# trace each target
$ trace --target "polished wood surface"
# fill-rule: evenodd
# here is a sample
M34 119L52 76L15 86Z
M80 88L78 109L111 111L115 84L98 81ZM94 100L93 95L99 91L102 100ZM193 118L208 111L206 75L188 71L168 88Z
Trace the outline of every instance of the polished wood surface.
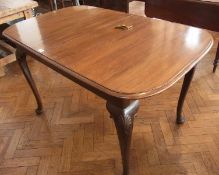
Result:
M79 7L72 7L57 11L56 13L49 13L27 21L24 21L11 27L4 32L4 36L8 38L26 50L35 54L42 60L56 64L63 69L70 70L72 75L92 86L110 95L118 97L133 99L146 97L161 92L169 87L179 79L195 65L208 51L213 43L212 37L205 31L195 28L171 23L158 20L152 20L141 17L118 12L84 6ZM133 29L123 31L114 28L120 24L133 25Z
M53 99L52 101L58 109L51 113L47 111L41 116L43 117L35 120L44 120L49 125L40 126L39 123L32 127L32 131L37 133L34 137L36 141L38 133L46 142L42 142L43 145L39 144L38 146L45 146L50 140L54 149L52 152L51 159L45 156L42 162L36 157L33 159L29 157L26 159L24 158L11 160L15 152L16 146L19 142L26 144L29 139L25 139L30 130L27 128L22 136L22 130L17 131L13 137L14 144L10 144L8 149L4 157L8 160L6 161L0 162L0 169L3 168L3 172L8 173L7 167L15 168L18 164L24 167L22 170L16 169L22 173L29 174L35 173L36 167L27 170L24 166L36 166L40 162L40 166L37 174L64 174L88 174L92 172L92 174L122 174L116 171L111 172L111 166L116 167L121 163L111 161L112 157L105 162L99 162L104 158L101 155L94 153L96 156L94 164L90 162L92 155L88 156L87 153L82 161L86 164L86 170L83 171L83 164L77 162L77 158L81 159L81 154L77 148L82 148L84 143L89 148L93 148L98 145L93 143L87 144L91 137L84 132L78 133L74 130L75 135L67 140L63 143L63 151L61 152L56 149L56 145L60 147L60 142L54 142L53 138L56 136L51 133L52 138L48 139L47 135L40 134L41 131L46 134L46 130L59 122L59 117L55 116L56 114L62 116L61 107L70 107L66 103L60 106L59 99ZM74 81L78 84L100 96L101 91L107 101L107 109L114 120L117 130L123 163L123 175L133 174L154 174L153 169L151 173L148 169L145 171L141 170L136 173L136 164L138 167L147 165L145 157L140 161L136 162L137 159L133 159L135 163L129 167L130 148L134 117L138 111L139 105L139 100L129 100L107 95L104 91L97 90L96 87L81 81L72 75L70 71L63 69L57 64L51 63L46 60L40 59L38 55L29 51L23 47L18 47L17 54L17 60L23 72L35 95L38 105L39 110L42 102L38 101L40 98L30 72L26 63L26 54L33 55L35 59L40 61L57 72ZM171 155L171 148L167 150L163 149L164 144L163 139L158 136L163 136L159 127L159 122L152 126L152 130L156 137L153 139L158 146L153 148L153 152L146 152L142 149L133 151L134 154L139 155L145 155L150 153L152 159L148 160L153 164L155 170L160 169L157 165L156 160L163 161L170 156L176 165L177 161L177 157ZM193 75L195 66L193 66L186 75L184 80L183 87L180 97L178 107L182 109L183 102ZM172 174L182 174L182 172L186 172L183 167L178 171L172 171L175 166L164 172L164 165L162 169L156 172L159 174L163 173ZM94 111L97 111L100 105L99 101L88 113L90 114L94 112L94 118L98 119L101 117ZM58 82L54 78L54 81L43 81L44 87L47 87L46 93L43 97L52 90L44 83L57 83L62 86L63 82ZM83 98L77 98L78 93L74 90L72 101L76 102L73 106L77 108L76 103L77 99L84 104ZM193 157L185 157L179 161L186 161L192 158L192 161L201 157L196 155ZM94 136L95 134L97 137L100 133L104 134L105 130L96 130ZM142 148L149 145L142 142L137 142ZM158 157L158 153L169 153L162 157ZM100 124L94 126L95 130L103 123L102 117ZM70 120L65 120L61 128L63 129L64 123L70 124ZM97 151L108 145L99 145ZM112 156L112 147L106 155ZM83 138L82 142L75 142L77 138ZM44 119L47 113L51 114L49 118L45 120ZM195 164L199 168L202 164L196 161ZM164 131L167 131L165 125L160 125L164 127ZM110 146L114 140L110 139ZM37 74L43 73L41 69ZM38 77L40 82L42 82L42 78ZM168 112L164 116L170 116ZM71 129L75 129L75 127L70 126ZM48 79L48 73L47 76L42 76ZM31 151L26 155L30 156ZM21 102L26 104L26 100ZM33 155L37 155L37 150ZM190 172L194 174L190 167ZM86 102L90 100L87 97ZM5 120L5 114L2 119ZM4 141L2 149L4 150ZM213 153L215 154L215 149L213 149ZM64 94L66 91L61 90ZM91 133L92 129L87 132ZM102 141L106 140L105 136ZM16 86L16 90L18 90L18 86ZM20 90L18 94L22 94ZM88 105L85 109L89 109ZM160 109L156 107L156 111ZM22 161L22 165L18 163ZM202 168L202 172L206 169ZM206 159L209 160L209 155ZM99 98L93 97L97 100ZM195 148L197 154L196 147Z
M29 57L27 60L34 78L41 94L44 105L45 112L42 117L37 117L34 111L35 105L34 97L24 78L23 74L18 66L17 62L8 65L8 71L6 75L0 79L0 174L3 175L80 175L121 175L122 171L121 162L121 156L119 150L119 142L117 136L116 129L105 107L105 101L97 96L81 87L35 60ZM134 124L131 146L130 160L131 162L130 167L131 175L217 175L219 171L219 98L218 94L219 90L219 70L214 74L211 73L212 68L213 56L215 54L217 43L215 43L213 48L201 61L198 65L189 91L186 98L183 112L186 117L187 121L184 125L178 126L175 123L175 111L180 90L182 83L182 79L164 92L153 97L140 100L141 107L135 119ZM219 39L219 34L214 33L214 37Z
M217 0L180 0L174 1L176 0L154 0L150 1L150 0L145 2L145 12L148 17L153 17L166 20L184 24L198 27L219 32L219 22L218 18L219 14L219 1ZM219 47L218 47L216 55L214 62L213 73L214 71L215 73L219 58Z
M103 9L84 6L85 7L70 8L46 15L35 20L29 20L29 22L22 22L6 30L4 34L8 39L17 45L16 56L17 61L35 97L37 104L36 114L43 114L43 107L39 93L26 60L26 55L29 54L39 61L81 86L106 100L106 105L107 109L114 121L117 131L122 159L123 169L123 175L130 175L130 166L129 162L130 150L134 119L139 109L139 98L150 96L163 91L174 83L185 74L183 86L178 103L177 112L177 123L181 124L184 123L184 117L182 113L183 104L197 64L201 59L209 50L213 44L213 40L210 34L202 30L180 25L173 24L164 21L152 20L147 21L146 18ZM165 32L167 36L165 44L170 47L170 42L175 42L176 47L174 51L170 51L165 51L158 41L162 41L159 35L152 35L154 31L160 32L160 27L164 25L165 23L168 31L173 27L173 34L175 30L179 36L172 37ZM160 66L173 71L166 71L168 79L161 75L160 70L156 70L154 66L160 61ZM61 21L56 29L49 27L46 18L58 24L57 18ZM29 25L33 25L33 21L36 25L34 33L29 30ZM75 21L75 28L72 24L71 19L76 19L80 16L80 22ZM146 75L152 76L152 73L157 76L152 82ZM128 30L120 29L117 25L127 26ZM171 52L176 56L179 56L178 60L174 60ZM152 88L148 83L161 86ZM146 88L145 92L137 92L142 88ZM150 47L153 42L159 47ZM185 50L188 54L183 54ZM138 87L138 83L143 83L139 86ZM29 31L31 35L26 34ZM152 58L157 59L154 62ZM182 54L184 59L180 57ZM154 68L153 72L150 68ZM182 63L179 66L178 62ZM82 52L80 48L84 49ZM143 81L147 83L139 82ZM132 92L129 92L130 88Z

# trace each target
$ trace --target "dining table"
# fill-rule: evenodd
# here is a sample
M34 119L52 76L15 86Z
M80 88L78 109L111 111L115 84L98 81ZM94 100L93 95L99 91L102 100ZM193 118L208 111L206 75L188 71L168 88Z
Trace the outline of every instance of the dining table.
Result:
M121 12L88 6L76 6L62 9L32 18L28 20L20 22L6 29L2 34L17 46L16 57L18 63L35 97L37 105L36 113L40 115L43 111L42 101L34 81L27 63L26 56L28 55L89 91L106 100L106 108L110 116L114 121L118 136L122 158L123 170L123 175L129 175L130 151L131 141L134 119L139 109L141 100L160 93L166 90L172 86L179 80L184 77L182 88L180 92L176 112L176 123L181 124L185 122L185 116L182 115L183 104L194 74L196 66L208 52L211 48L213 44L213 37L206 31L201 29L180 24L173 23L161 20L151 19Z

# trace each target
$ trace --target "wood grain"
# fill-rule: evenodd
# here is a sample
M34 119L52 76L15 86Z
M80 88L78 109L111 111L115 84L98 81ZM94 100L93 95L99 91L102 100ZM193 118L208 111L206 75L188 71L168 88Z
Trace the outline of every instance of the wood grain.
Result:
M177 1L171 0L166 0L162 1L158 0L153 0L155 1L147 1L145 4L145 12L148 17L153 17L170 21L184 24L202 28L219 32L219 21L216 16L219 16L219 1L217 0L202 1L196 0L181 0ZM219 61L219 49L218 47L214 63L213 72L215 72Z
M48 62L65 71L69 71L72 76L110 95L123 98L134 99L147 97L158 93L168 88L192 68L209 50L213 43L213 39L209 33L200 29L172 23L156 20L147 19L143 17L97 8L85 6L79 7L72 7L49 13L27 21L22 22L6 30L3 35L18 45L29 52L34 54L39 61L44 62ZM119 24L133 25L133 29L124 31L114 29Z
M0 175L34 175L38 174L49 175L121 175L122 168L116 129L105 107L105 101L81 87L75 84L31 58L27 59L34 78L40 90L43 99L45 114L41 117L37 117L34 112L35 106L34 98L16 62L9 65L7 75L0 79ZM182 81L180 81L164 92L158 95L140 101L141 107L135 120L135 124L133 130L130 159L131 159L130 169L130 173L136 175L218 175L219 171L219 132L218 128L219 124L219 71L212 75L212 63L217 44L215 44L211 50L203 59L198 66L185 102L183 113L186 117L187 121L184 125L178 127L175 123L175 111ZM219 38L219 34L214 34L215 38ZM19 137L20 130L22 130L21 137ZM13 148L12 143L16 143Z
M118 149L119 145L115 128L105 109L105 102L100 98L82 88L32 59L28 59L29 65L32 71L34 77L43 97L45 112L42 118L38 118L33 111L35 106L32 94L24 79L23 75L18 67L17 62L8 66L8 74L0 80L0 175L31 175L35 174L52 175L104 175L121 175L121 157ZM219 141L218 143L219 98L218 94L219 90L219 72L211 73L213 57L217 45L216 42L211 50L198 65L196 73L186 100L183 112L187 117L187 123L180 127L175 125L175 111L177 100L182 82L181 80L162 94L149 98L140 101L142 106L135 121L130 159L134 160L131 165L130 172L135 175L214 175L219 174ZM11 152L8 149L12 142L16 143L19 137L19 142L16 147L16 150L10 148ZM14 158L5 159L6 152L12 154ZM219 34L213 33L215 38L219 39ZM23 131L21 137L17 134L19 130ZM33 163L22 163L28 161ZM136 6L131 5L131 9Z

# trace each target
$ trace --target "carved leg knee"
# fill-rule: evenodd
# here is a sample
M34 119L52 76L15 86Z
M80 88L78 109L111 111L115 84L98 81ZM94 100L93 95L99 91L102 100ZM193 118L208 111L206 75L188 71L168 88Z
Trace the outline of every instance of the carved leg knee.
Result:
M123 175L128 175L129 173L129 156L131 140L133 125L134 117L136 114L138 110L139 106L139 101L137 100L135 101L133 101L123 106L124 105L117 105L119 106L109 103L111 102L107 102L107 108L113 119L116 127L119 140L122 158L123 164Z

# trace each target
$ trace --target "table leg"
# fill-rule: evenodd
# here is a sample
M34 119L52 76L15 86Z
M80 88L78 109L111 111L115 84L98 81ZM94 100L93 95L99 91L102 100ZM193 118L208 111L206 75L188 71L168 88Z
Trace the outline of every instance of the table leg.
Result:
M218 41L218 45L215 59L213 65L214 65L213 69L213 73L215 73L218 63L219 59L219 43Z
M27 64L26 58L26 54L23 52L17 49L16 52L16 59L26 79L33 92L34 95L38 106L36 110L36 114L41 114L43 112L43 108L40 96L39 95L39 94L34 81L32 77L31 73Z
M131 138L132 134L134 117L136 114L138 110L139 106L139 101L137 100L133 101L124 101L116 104L109 101L107 101L106 107L114 121L116 127L120 145L122 159L123 165L123 175L128 175L129 173L129 154L130 150Z
M179 124L183 124L185 122L185 118L182 115L182 110L185 99L186 96L190 85L195 71L195 67L194 67L185 75L181 91L178 102L177 111L177 116L176 123Z

